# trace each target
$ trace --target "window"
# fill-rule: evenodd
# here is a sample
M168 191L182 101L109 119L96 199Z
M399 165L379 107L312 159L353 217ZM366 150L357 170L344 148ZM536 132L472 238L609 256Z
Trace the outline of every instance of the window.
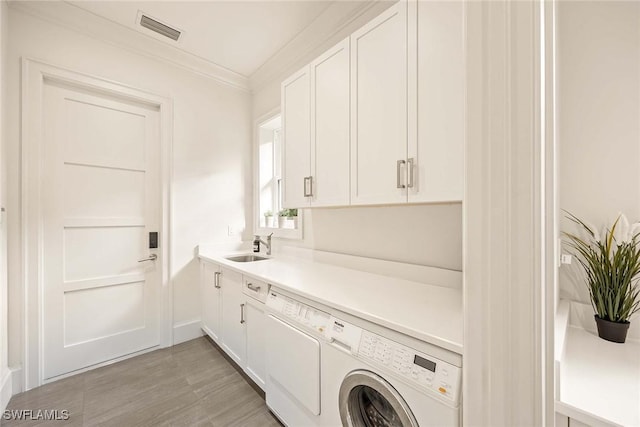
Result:
M256 234L268 234L273 232L275 237L301 238L302 216L297 209L283 209L282 199L283 195L282 166L282 137L281 118L279 114L273 115L257 123L257 128L256 181Z

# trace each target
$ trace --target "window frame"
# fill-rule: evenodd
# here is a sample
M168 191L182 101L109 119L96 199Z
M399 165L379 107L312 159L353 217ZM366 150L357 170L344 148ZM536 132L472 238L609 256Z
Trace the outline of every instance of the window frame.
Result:
M260 199L260 130L261 126L281 115L281 109L278 107L259 117L254 122L254 140L252 145L253 149L253 161L252 165L253 185L253 234L263 236L273 233L273 237L286 239L299 240L303 240L304 216L303 209L298 209L298 225L296 229L267 228L261 226ZM284 180L284 165L283 146L281 146L282 175L280 180ZM274 212L274 220L277 220L277 212ZM282 142L282 133L280 139Z

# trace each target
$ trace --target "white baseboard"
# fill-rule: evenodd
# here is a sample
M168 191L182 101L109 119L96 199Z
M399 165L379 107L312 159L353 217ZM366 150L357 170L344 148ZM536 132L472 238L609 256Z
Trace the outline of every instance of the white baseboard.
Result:
M173 336L173 346L202 336L203 334L200 326L201 322L198 318L198 320L189 321L174 325Z
M4 411L6 409L7 405L13 394L13 371L8 369L0 380L0 410Z
M24 391L23 374L22 366L17 368L10 368L12 376L12 394L14 395L20 393Z

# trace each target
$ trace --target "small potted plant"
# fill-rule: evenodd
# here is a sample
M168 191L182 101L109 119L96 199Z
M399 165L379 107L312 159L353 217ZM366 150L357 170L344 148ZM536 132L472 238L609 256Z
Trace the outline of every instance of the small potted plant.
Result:
M264 212L265 222L265 227L269 228L273 228L274 226L274 221L273 214L271 210L266 210L268 211Z
M609 229L605 229L601 236L595 228L567 212L567 218L577 224L581 235L564 232L568 246L572 248L575 256L586 274L587 284L597 326L599 336L606 340L619 343L625 342L631 316L640 309L640 287L638 283L640 271L640 223L630 227L624 215L620 215Z
M284 209L280 211L278 215L278 224L279 228L285 228L285 222L287 218L289 209Z
M298 226L298 210L296 209L290 209L289 208L287 217L289 222L290 222L291 228L296 229Z
M298 220L298 209L284 209L279 212L279 228L286 228L293 229L297 228Z

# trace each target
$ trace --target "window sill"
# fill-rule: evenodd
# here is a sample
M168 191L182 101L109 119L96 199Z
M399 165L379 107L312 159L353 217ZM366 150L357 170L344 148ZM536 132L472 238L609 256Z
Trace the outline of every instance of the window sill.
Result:
M280 238L295 240L302 240L303 236L301 226L296 229L278 228L258 227L254 234L263 236L273 233L273 237Z

